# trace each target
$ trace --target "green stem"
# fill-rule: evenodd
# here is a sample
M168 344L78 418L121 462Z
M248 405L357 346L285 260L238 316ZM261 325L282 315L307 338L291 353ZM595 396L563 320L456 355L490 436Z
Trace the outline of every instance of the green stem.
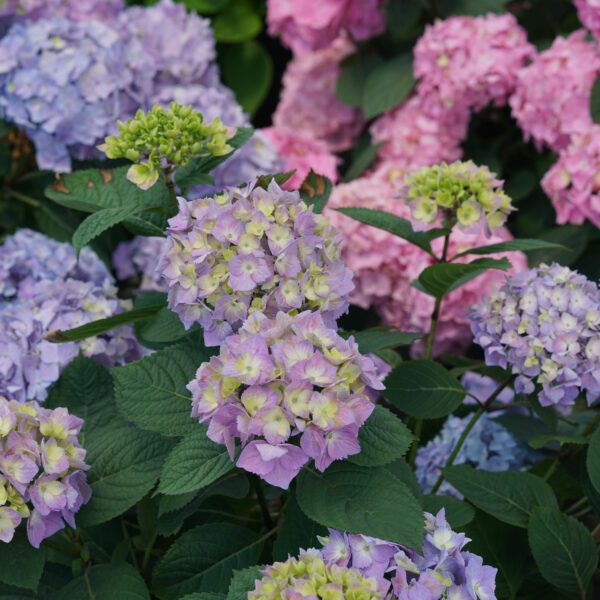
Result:
M544 481L548 481L557 469L560 464L560 460L558 456L551 464L543 476Z
M487 409L500 394L514 379L514 375L510 375L507 379L506 378L476 411L463 431L449 457L436 482L430 493L436 494L445 478L444 473L444 469L452 466L467 438L469 434L481 416L485 413Z
M27 195L7 187L6 191L7 195L16 199L26 204L35 208L39 208L43 205L39 201Z
M58 543L51 539L45 539L43 543L46 547L50 548L62 554L64 554L74 558L80 558L80 552L74 548L70 548Z
M253 488L256 494L263 518L264 523L268 530L272 529L274 525L268 506L259 478L255 475L250 475L250 481Z
M145 572L147 568L149 560L151 556L154 545L157 538L157 531L155 530L153 534L146 547L143 558L142 565L142 572Z
M577 501L567 509L565 510L566 514L570 514L577 511L580 508L585 505L588 501L587 497L583 497Z

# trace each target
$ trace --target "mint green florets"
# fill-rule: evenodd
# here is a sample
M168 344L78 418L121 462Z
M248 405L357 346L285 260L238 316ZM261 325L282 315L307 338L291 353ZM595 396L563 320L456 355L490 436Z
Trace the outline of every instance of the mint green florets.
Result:
M364 577L358 570L334 565L326 565L320 554L317 550L300 551L300 558L290 558L284 562L276 563L266 568L263 578L256 582L256 589L248 594L248 600L276 600L288 598L317 598L325 600L379 600L385 596L379 591L376 579Z
M158 104L145 114L140 108L133 119L118 123L119 136L108 136L99 148L111 159L126 158L135 163L128 171L128 179L144 190L152 187L158 179L161 170L169 174L178 167L186 165L193 157L206 156L224 156L234 149L227 143L233 133L218 118L206 124L202 114L190 107L173 102L167 110Z
M450 226L457 224L459 228L475 233L483 230L488 235L494 230L504 225L508 216L514 209L510 198L502 189L502 182L485 166L479 167L471 161L437 165L422 169L406 177L401 195L410 207L414 226L418 230L426 229L441 218L441 225Z

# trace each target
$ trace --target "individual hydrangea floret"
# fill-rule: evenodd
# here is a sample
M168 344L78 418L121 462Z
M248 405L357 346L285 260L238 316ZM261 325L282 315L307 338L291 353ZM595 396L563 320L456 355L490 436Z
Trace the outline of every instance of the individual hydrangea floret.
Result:
M89 21L96 20L105 22L114 21L124 8L124 0L0 0L0 17L9 17L24 18L31 21L56 17L62 17L71 21Z
M456 106L462 106L474 110L480 110L491 102L497 105L504 105L515 88L518 70L533 56L535 49L527 40L526 31L519 26L515 17L509 14L500 15L490 14L481 17L456 16L430 25L415 46L414 73L419 80L418 95L426 113L439 116Z
M510 100L512 113L525 135L525 139L532 139L539 148L545 145L557 152L568 146L574 134L586 133L592 125L590 106L590 94L595 81L600 73L600 54L596 45L586 40L586 31L580 30L573 33L567 38L557 37L551 47L537 55L532 63L519 72L516 90Z
M161 258L159 268L169 285L169 304L180 316L186 328L198 320L203 325L206 344L217 345L242 324L251 310L261 310L273 317L278 310L293 311L318 308L330 324L348 308L347 296L353 287L352 274L340 258L340 238L324 216L316 214L302 201L298 192L286 192L272 179L267 190L253 182L242 188L230 188L218 195L189 202L180 197L179 213L169 221L167 248Z
M226 445L233 460L235 449L235 439L239 439L243 448L236 465L258 475L272 485L286 488L308 459L314 459L316 468L322 472L334 461L359 453L358 431L375 408L368 391L384 389L376 366L370 358L361 355L353 338L343 339L334 330L327 327L319 313L307 311L294 316L281 312L272 320L259 312L252 313L238 333L227 338L221 347L220 354L201 365L188 388L192 394L192 415L208 425L208 437L215 442Z
M503 226L508 216L514 209L509 198L502 189L502 182L485 166L479 167L471 161L431 166L407 175L400 193L410 208L413 223L416 230L423 230L440 222L446 226L458 225L459 229L469 233L478 233L483 232L487 235Z
M155 71L151 59L135 39L124 38L112 27L99 21L81 22L69 21L58 17L35 22L16 23L0 42L0 109L5 120L13 123L25 131L34 143L39 167L59 172L71 171L71 158L84 159L100 157L96 145L106 136L114 131L116 120L132 115L151 91Z
M395 543L359 534L349 534L335 530L329 530L329 536L319 539L324 545L321 553L327 565L356 570L366 577L375 579L381 597L388 599L396 598L400 600L438 600L443 598L462 600L496 600L495 583L497 569L483 564L482 558L463 549L471 540L463 534L454 532L446 520L444 508L435 515L425 513L425 538L421 552Z
M382 0L268 0L267 21L270 35L281 35L284 44L298 54L330 46L344 31L353 39L359 41L367 39L382 32L385 27L385 19L381 10Z
M205 123L202 114L190 107L173 102L166 111L161 105L156 105L146 113L139 108L134 118L124 122L118 121L119 135L107 137L104 144L98 147L111 159L126 158L136 163L128 171L127 178L142 189L147 190L157 182L161 170L170 175L176 167L185 166L193 157L210 156L224 156L234 149L226 142L234 134L218 119Z
M254 590L248 593L248 600L280 600L289 599L300 600L304 598L312 600L382 600L385 596L378 591L377 584L374 578L364 576L356 569L326 563L318 550L314 549L301 550L298 558L289 557L287 561L276 563L265 568L262 574L262 579L256 580Z
M585 392L590 405L600 396L600 291L598 285L566 267L557 264L543 265L511 277L501 289L473 309L472 328L476 343L484 349L487 364L511 369L518 376L515 383L516 392L532 394L538 384L541 388L538 398L543 406L556 405L564 407L573 405L580 393Z
M479 470L492 471L525 470L537 459L537 455L524 443L516 439L509 431L486 413L478 420L466 439L453 464L468 464ZM465 428L471 420L470 416L462 418L451 416L445 422L439 434L418 450L415 463L416 468L415 473L424 493L430 493ZM438 493L462 497L453 486L444 480Z
M598 40L600 40L600 0L573 0L577 9L578 15L581 22L594 36Z
M86 452L79 443L77 437L83 425L83 421L63 408L45 409L35 402L23 403L8 400L0 395L0 540L6 543L12 540L16 527L27 518L27 535L32 546L38 548L42 541L68 525L75 528L75 515L82 506L90 500L91 490L86 481L85 471L89 468L85 462Z
M573 136L571 143L567 148L560 153L557 161L545 175L541 183L542 187L551 200L556 211L558 224L572 223L580 225L587 219L597 227L600 227L600 125L594 125L587 132Z

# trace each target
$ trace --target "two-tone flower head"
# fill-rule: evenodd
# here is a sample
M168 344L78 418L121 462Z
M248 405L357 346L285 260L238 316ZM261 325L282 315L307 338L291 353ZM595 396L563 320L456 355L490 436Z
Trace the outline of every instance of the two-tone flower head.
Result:
M108 136L100 148L110 159L125 158L135 163L128 171L127 178L142 189L147 190L157 182L160 172L172 173L176 167L185 166L193 157L212 156L224 156L233 150L226 142L233 136L233 131L224 126L218 118L206 123L202 114L191 107L172 102L167 110L158 104L146 113L139 108L134 117L126 122L118 121L119 136Z
M480 110L491 102L497 105L504 105L515 88L518 70L533 56L535 49L527 40L526 31L519 26L515 17L509 14L498 15L490 14L478 17L459 16L437 21L428 27L415 46L414 74L419 80L417 92L425 113L438 116L458 105L473 110Z
M391 542L359 534L349 534L335 530L329 530L329 535L320 539L324 546L320 552L327 565L356 570L365 577L375 579L381 598L405 600L438 600L444 598L452 599L495 600L495 581L497 569L483 564L482 558L463 549L470 540L462 533L455 533L446 520L444 508L435 515L425 513L425 538L422 549L416 550Z
M382 0L267 0L267 20L269 33L274 36L281 35L283 44L292 49L295 54L304 53L331 45L340 35L347 33L354 40L361 41L382 33L385 28L385 19L381 10Z
M504 471L525 470L539 458L526 444L518 440L503 426L494 420L492 416L485 414L478 420L466 439L453 464L468 464L479 470L496 472ZM449 416L445 422L439 434L418 450L415 463L415 474L423 491L427 494L431 491L447 462L463 431L470 421L471 417L460 418L455 416ZM453 486L444 480L438 493L462 497Z
M57 17L33 22L16 23L0 41L0 109L4 118L26 132L36 147L37 162L40 168L63 172L71 171L71 158L84 159L101 157L95 146L115 129L116 121L134 114L136 110L151 93L155 70L152 61L137 40L123 37L111 26L99 21L77 22Z
M200 366L193 381L187 386L192 394L192 416L208 426L208 437L217 443L225 444L233 460L237 438L243 448L236 465L258 475L272 485L286 488L308 459L314 459L316 468L322 472L334 461L359 453L358 432L375 407L368 392L384 388L376 366L370 358L360 354L353 338L344 339L325 324L320 313L306 311L294 316L280 311L273 320L258 312L252 313L237 334L228 337L221 347L220 354Z
M483 232L488 235L503 226L508 216L514 210L510 198L502 189L502 182L485 166L477 166L471 161L442 164L424 168L407 175L399 196L410 206L412 222L416 230L425 230L438 223L447 226L457 225L459 229L471 233Z
M579 30L564 38L558 36L549 49L538 54L530 64L519 71L516 89L509 102L514 116L527 139L532 139L538 148L545 146L557 152L562 150L568 146L573 135L584 133L590 129L592 125L590 106L590 97L592 88L600 72L600 53L597 46L586 39L586 31Z
M253 182L241 188L229 188L218 195L188 202L180 197L178 214L170 220L167 232L167 247L160 260L159 268L168 283L170 307L177 312L186 328L198 320L204 329L205 343L216 346L228 335L239 328L252 310L260 310L272 317L279 311L319 310L330 324L348 309L348 293L353 289L351 272L340 258L340 238L324 216L316 214L301 199L299 193L283 191L273 179L267 190Z
M573 0L577 10L579 19L586 29L588 29L597 40L600 40L600 0Z
M580 394L585 393L589 405L600 397L600 290L597 284L567 267L556 264L548 265L543 264L533 269L510 277L503 288L472 309L472 328L476 343L484 349L486 364L510 368L517 377L515 383L515 391L530 394L540 387L538 398L543 406L556 405L563 408L573 405Z
M560 153L557 161L544 176L541 183L542 187L551 200L557 215L556 220L558 224L572 223L579 225L587 219L597 227L600 227L600 125L593 125L585 132L573 136L570 145Z
M300 600L304 598L314 600L381 600L385 597L378 589L375 579L361 574L359 570L326 563L318 549L300 550L298 558L291 557L286 561L267 566L263 571L261 579L255 581L255 589L248 593L248 600L278 600L289 599Z
M75 528L75 514L91 498L91 490L86 481L85 471L89 468L85 461L86 451L80 445L77 437L83 425L83 421L63 408L45 409L35 402L21 403L0 397L0 540L7 543L12 540L15 530L23 520L27 519L27 535L32 546L38 548L44 539L53 535L67 525Z

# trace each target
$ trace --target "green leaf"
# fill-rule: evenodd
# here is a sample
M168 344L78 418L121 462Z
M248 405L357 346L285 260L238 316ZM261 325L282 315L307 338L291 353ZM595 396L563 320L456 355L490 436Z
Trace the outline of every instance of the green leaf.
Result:
M320 524L345 531L387 539L414 548L421 548L424 531L424 526L421 506L405 484L383 467L360 467L347 462L335 462L323 474L307 467L302 471L297 482L297 499L300 506L307 516Z
M207 438L206 426L196 425L196 430L186 436L176 445L167 458L161 476L158 492L169 495L176 495L194 491L209 485L228 472L233 469L234 465L229 457L226 446L216 444Z
M424 233L415 232L412 227L411 223L407 220L396 215L382 211L372 209L355 207L349 207L336 209L341 213L360 222L389 232L405 240L422 249L429 254L433 256L428 235Z
M402 332L387 328L381 328L380 327L351 333L359 347L361 353L367 354L381 350L411 345L415 341L423 337L423 333L411 332Z
M120 600L150 600L150 594L140 574L131 566L125 563L117 563L115 564L104 564L92 566L86 574L75 579L51 596L51 600L63 600L67 599L78 600L98 600L106 598L112 598Z
M595 490L600 494L600 427L597 427L590 440L589 446L587 450L586 465L588 476Z
M534 171L526 169L522 169L517 171L509 177L504 186L506 194L515 202L526 198L539 186L539 181Z
M177 314L167 307L162 307L156 314L149 318L136 323L135 330L138 340L145 346L152 349L160 349L166 345L170 345L181 340L194 332L200 331L200 327L196 326L188 330L185 329Z
M424 496L419 483L414 472L405 460L401 458L386 466L384 468L401 481L408 487L417 500L421 503L423 502Z
M565 444L584 445L588 443L587 439L582 436L576 435L546 434L533 436L529 441L529 446L535 449L539 449L557 442L560 447Z
M163 308L163 305L151 305L120 313L108 318L96 320L81 326L67 330L58 330L50 331L45 337L46 340L54 343L63 343L77 341L96 336L122 325L142 320L154 316L157 312Z
M261 105L269 91L273 78L273 62L268 52L256 40L248 40L242 43L230 46L223 46L219 52L219 61L222 67L223 82L232 89L238 101L251 117Z
M587 529L575 519L565 515L555 508L538 507L533 510L528 529L529 542L536 563L544 578L553 585L561 589L579 594L581 598L586 598L587 589L598 563L598 551L593 538Z
M552 432L545 423L538 418L519 414L512 414L508 413L495 417L495 421L506 428L518 439L526 443L534 437L548 434Z
M350 462L362 466L376 467L388 464L403 456L411 445L414 439L412 433L400 419L387 409L377 405L373 412L359 431L360 453L349 458Z
M278 173L272 174L264 174L257 177L256 182L256 187L261 187L266 190L273 179L280 186L287 182L295 174L296 170L295 169L285 172Z
M184 0L185 6L190 10L203 14L212 14L217 13L224 9L231 0Z
M374 69L384 61L377 55L369 53L358 53L349 57L343 61L340 75L337 82L336 89L336 94L338 99L345 104L357 108L362 106L363 98L367 79Z
M435 515L443 508L445 509L446 518L453 529L462 528L473 520L475 516L475 512L472 506L466 502L450 496L438 495L425 495L423 499L423 507L425 511Z
M471 254L481 255L512 251L521 251L526 252L544 249L554 249L569 250L562 245L547 241L536 239L515 239L499 243L483 246L466 250L456 255L455 258Z
M463 494L467 500L485 512L506 523L519 527L526 527L530 516L534 508L538 506L557 508L557 502L553 492L549 485L541 478L525 472L494 472L478 471L467 465L460 465L444 469L446 480Z
M386 14L386 19L388 26L388 30L395 40L400 40L413 39L415 36L415 31L418 26L424 7L423 3L410 0L390 0L384 7Z
M590 105L591 115L594 123L600 123L600 77L598 77L595 82L592 91L590 99Z
M124 422L115 419L111 423L88 431L86 443L87 461L92 467L88 474L88 481L92 489L92 500L81 509L77 516L78 525L89 526L105 522L121 514L142 499L153 486L160 473L165 459L172 446L171 441L152 433L140 430Z
M10 543L0 543L0 581L7 584L32 590L37 590L45 562L45 554L43 549L35 549L28 541L24 527L19 527Z
M263 24L261 17L252 0L235 0L235 2L228 3L224 10L217 15L212 21L212 26L216 41L229 43L242 42L254 38L261 32Z
M468 15L473 16L484 15L490 12L503 12L504 6L508 0L439 0L439 6L441 15L445 17L456 15Z
M408 96L415 84L412 67L412 53L407 52L377 66L368 76L364 90L362 106L366 118L370 119L398 105Z
M313 207L313 212L317 214L322 213L329 199L333 186L332 181L325 177L316 173L311 169L300 187L300 193L302 198L306 204Z
M263 541L253 532L245 528L227 523L212 523L199 526L186 532L174 542L155 568L153 580L153 590L160 600L175 600L189 592L226 592L234 570L252 566L259 558Z
M221 593L204 592L206 593L197 593L187 594L179 600L226 600L226 594Z
M285 561L290 555L297 556L299 550L318 546L317 536L322 536L327 535L327 529L309 518L303 513L298 504L295 495L291 494L285 507L282 518L283 522L274 543L273 550L273 559L276 561Z
M113 370L117 405L123 414L143 429L158 432L166 436L181 436L198 431L198 422L191 417L191 396L186 387L194 377L198 368L208 357L206 350L188 339L181 343L159 351L143 359Z
M545 231L539 235L539 239L550 241L565 247L567 250L556 248L548 248L544 250L534 251L529 254L528 258L529 265L533 267L541 263L548 263L557 262L563 265L571 265L579 258L584 251L587 245L589 236L585 227L573 225L565 225Z
M440 263L429 266L422 272L417 280L422 290L436 298L440 298L490 269L507 270L512 266L506 258L499 259L481 258L466 264L450 263Z
M242 570L234 571L226 598L226 600L247 600L248 596L248 593L254 590L256 586L255 581L261 578L264 567L260 566L253 566Z
M402 363L388 375L385 381L386 389L382 392L385 397L397 407L408 415L421 419L428 419L445 417L461 405L466 395L465 389L444 367L434 361L426 360L414 360Z
M344 181L347 182L351 181L361 176L374 162L382 143L372 145L368 140L362 147L358 146L354 152L353 152L350 164L344 175Z

